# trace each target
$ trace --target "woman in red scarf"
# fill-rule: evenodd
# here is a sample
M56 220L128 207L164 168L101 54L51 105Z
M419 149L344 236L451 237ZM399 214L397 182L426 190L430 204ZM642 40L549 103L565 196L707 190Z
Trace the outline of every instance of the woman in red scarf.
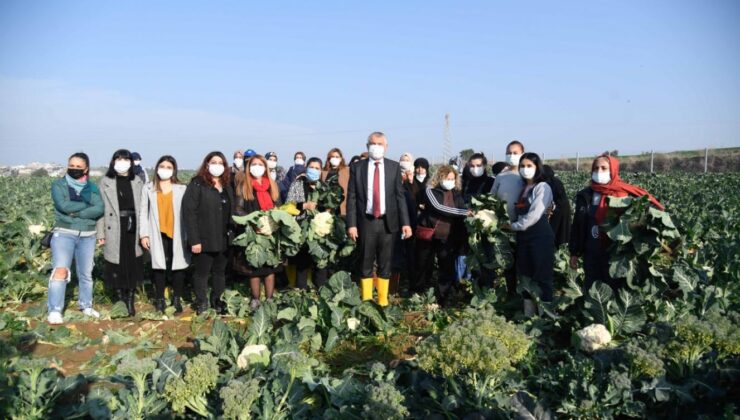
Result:
M663 205L645 190L641 188L622 181L619 175L619 163L616 158L606 155L601 155L594 160L592 166L592 180L590 186L578 192L576 199L576 205L569 244L569 248L571 256L570 264L575 270L581 257L584 261L585 281L586 291L597 280L610 284L615 290L619 285L609 276L609 256L607 252L609 241L599 227L604 222L608 210L607 197L639 197L647 195L651 203L663 211Z
M280 194L277 184L267 173L267 161L262 155L255 155L247 160L244 166L247 172L238 172L236 182L236 196L233 214L240 216L246 215L253 212L270 210L279 204ZM248 278L252 294L251 308L255 309L260 305L261 279L264 278L265 294L268 300L272 299L275 285L275 273L282 271L282 265L274 266L253 267L248 264L244 254L246 248L240 248L235 254L233 266L236 274ZM241 230L236 232L237 236L243 232L244 227L240 227Z

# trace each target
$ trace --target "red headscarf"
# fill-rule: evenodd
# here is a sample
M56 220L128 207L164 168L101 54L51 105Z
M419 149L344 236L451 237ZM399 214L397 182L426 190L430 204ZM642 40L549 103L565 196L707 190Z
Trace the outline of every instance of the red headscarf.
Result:
M259 181L252 176L251 181L260 209L264 211L274 208L274 204L271 196L268 191L270 187L270 182L267 178L263 176Z
M601 156L609 160L611 181L606 184L599 184L591 180L591 186L592 190L602 195L598 208L595 215L596 223L601 224L604 220L607 213L608 207L606 200L608 196L619 197L625 197L629 195L639 197L647 195L651 203L661 210L664 210L664 206L654 197L645 190L639 187L627 183L621 180L619 176L619 162L616 158L606 155Z

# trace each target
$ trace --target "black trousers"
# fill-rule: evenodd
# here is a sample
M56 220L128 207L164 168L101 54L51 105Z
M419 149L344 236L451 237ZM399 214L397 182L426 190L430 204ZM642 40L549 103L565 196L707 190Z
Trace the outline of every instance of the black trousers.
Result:
M447 241L436 239L429 241L416 240L416 266L415 273L417 277L412 286L412 292L419 293L425 292L431 285L435 256L437 263L437 293L439 297L454 284L456 275L455 263L458 253Z
M393 237L393 232L388 231L383 218L376 219L369 215L365 215L366 219L363 230L359 232L359 238L362 255L361 278L372 278L375 271L379 278L389 279L392 271ZM374 269L377 263L377 271Z
M517 270L519 275L531 278L540 288L542 301L551 302L553 297L554 242L552 235L537 236L519 235L517 238Z
M155 289L155 299L164 299L164 291L167 277L169 277L172 283L174 295L180 297L183 295L183 284L186 270L172 270L173 248L173 240L163 233L161 235L165 255L166 269L162 270L153 270L153 277Z
M294 258L294 262L296 266L296 287L300 289L306 289L308 285L308 277L310 272L313 271L313 282L316 288L318 289L324 285L328 278L328 269L326 268L320 269L315 267L315 263L305 246Z
M194 274L193 275L193 286L196 296L196 301L198 305L202 307L208 305L208 294L207 296L209 274L212 274L212 283L211 302L218 302L225 288L225 273L227 262L227 250L219 252L203 252L193 255Z

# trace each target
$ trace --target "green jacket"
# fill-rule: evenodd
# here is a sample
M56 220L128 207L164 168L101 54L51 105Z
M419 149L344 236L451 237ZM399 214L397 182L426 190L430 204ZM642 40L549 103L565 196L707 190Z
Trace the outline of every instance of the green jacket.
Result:
M56 180L52 183L52 196L55 212L55 227L63 228L81 231L96 231L96 221L104 214L104 206L99 189L95 183L88 182L84 189L90 189L90 202L78 201L73 201L70 199L69 188L65 178L63 177Z

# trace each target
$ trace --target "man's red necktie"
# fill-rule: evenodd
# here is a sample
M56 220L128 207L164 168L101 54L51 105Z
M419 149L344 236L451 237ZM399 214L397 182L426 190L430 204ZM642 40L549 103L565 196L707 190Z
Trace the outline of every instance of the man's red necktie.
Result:
M373 182L373 199L372 203L373 207L373 217L378 219L381 215L381 208L380 185L380 181L379 162L374 162L375 166Z

